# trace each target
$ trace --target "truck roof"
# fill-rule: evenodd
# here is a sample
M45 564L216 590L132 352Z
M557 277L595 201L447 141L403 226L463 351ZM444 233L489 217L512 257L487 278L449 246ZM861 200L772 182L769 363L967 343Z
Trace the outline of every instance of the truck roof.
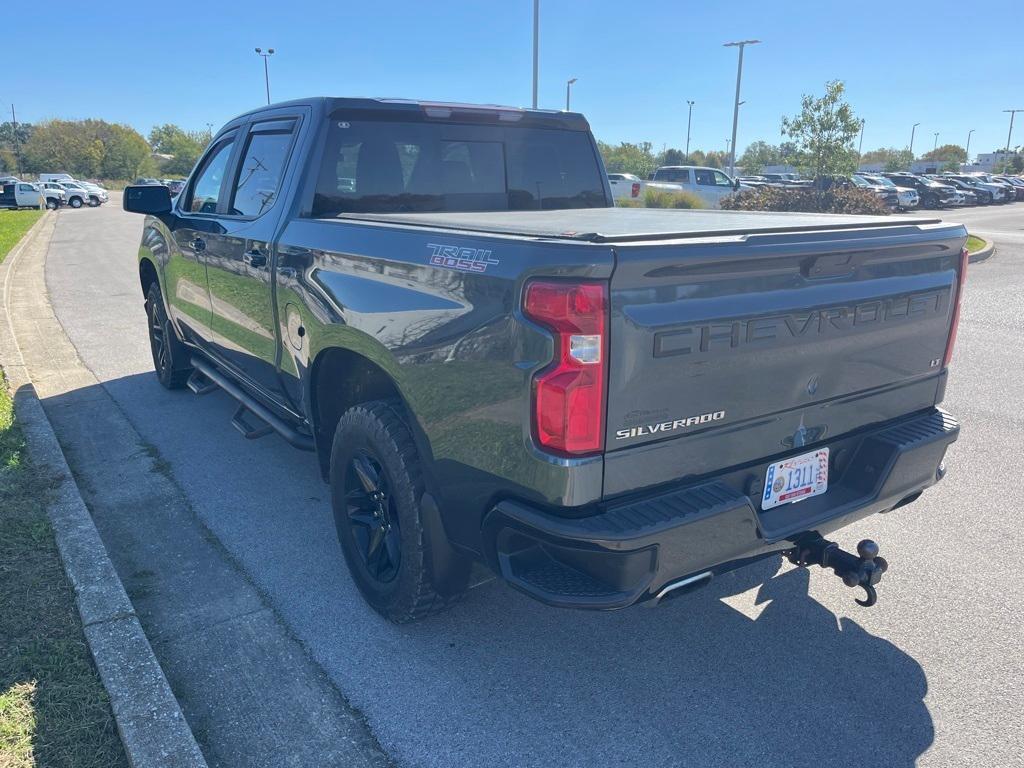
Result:
M340 218L450 230L463 230L479 233L572 240L605 243L808 231L928 225L941 223L940 219L900 216L880 216L710 210L687 210L612 208L590 208L561 210L433 213L344 214Z
M525 122L552 125L571 130L589 130L589 123L581 113L542 109L534 109L493 104L475 104L399 98L340 97L318 96L275 103L254 109L240 115L236 119L291 106L309 106L325 114L354 111L373 113L380 115L384 113L400 114L404 112L412 116L459 120L488 118L513 123Z

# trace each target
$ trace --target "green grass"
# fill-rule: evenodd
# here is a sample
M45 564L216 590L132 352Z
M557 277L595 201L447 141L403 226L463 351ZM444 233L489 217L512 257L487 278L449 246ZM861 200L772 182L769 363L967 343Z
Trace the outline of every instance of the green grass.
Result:
M0 374L0 584L0 768L56 767L79 768L116 768L127 765L106 694L94 666L81 627L72 589L61 564L46 511L49 482L27 459L23 435L14 420L11 398Z
M680 191L676 192L669 190L654 188L648 188L645 193L644 202L646 208L693 209L698 209L707 207L704 201L696 194L686 191Z
M2 262L8 253L39 218L43 215L44 211L38 210L21 210L17 211L5 210L0 212L0 262ZM7 768L1 764L2 768Z
M966 246L969 253L975 253L988 245L987 241L973 235L969 235Z

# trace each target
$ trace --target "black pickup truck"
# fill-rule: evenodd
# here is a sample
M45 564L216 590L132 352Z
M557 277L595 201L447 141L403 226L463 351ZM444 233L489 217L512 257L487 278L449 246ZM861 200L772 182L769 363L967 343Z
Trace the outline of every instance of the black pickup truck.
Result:
M162 385L205 393L219 388L239 402L233 423L249 438L276 432L296 448L314 452L331 491L339 541L353 578L370 604L393 621L412 620L450 603L466 589L475 562L491 569L513 586L550 605L606 609L662 601L754 560L783 553L796 563L826 565L872 604L885 564L871 540L848 553L823 537L854 520L908 504L944 475L943 458L960 427L938 405L943 398L967 265L964 227L929 219L615 208L601 159L584 117L572 113L394 100L315 98L268 106L233 119L217 134L173 203L165 186L128 187L122 205L146 216L138 262L156 370Z

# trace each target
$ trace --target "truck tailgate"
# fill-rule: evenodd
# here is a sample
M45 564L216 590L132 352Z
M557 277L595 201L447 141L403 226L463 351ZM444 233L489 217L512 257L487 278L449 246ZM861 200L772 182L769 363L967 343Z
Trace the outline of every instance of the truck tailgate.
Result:
M808 232L777 233L615 245L616 265L611 282L611 324L604 494L609 496L682 478L691 478L815 444L854 430L932 406L941 399L945 373L942 364L950 329L961 251L967 233L960 225L926 224Z

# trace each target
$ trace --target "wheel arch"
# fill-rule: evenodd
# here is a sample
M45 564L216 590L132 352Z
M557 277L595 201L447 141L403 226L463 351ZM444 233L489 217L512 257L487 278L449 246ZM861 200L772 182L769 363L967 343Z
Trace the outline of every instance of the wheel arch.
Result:
M155 264L151 259L144 257L139 260L139 272L140 284L143 295L147 296L150 285L155 281L159 286L159 273Z
M319 352L310 367L309 386L310 419L312 423L319 464L324 478L329 476L331 446L337 424L344 412L359 403L392 398L400 399L405 408L408 422L418 449L423 449L423 435L398 383L392 375L377 363L360 353L344 347L329 347Z

